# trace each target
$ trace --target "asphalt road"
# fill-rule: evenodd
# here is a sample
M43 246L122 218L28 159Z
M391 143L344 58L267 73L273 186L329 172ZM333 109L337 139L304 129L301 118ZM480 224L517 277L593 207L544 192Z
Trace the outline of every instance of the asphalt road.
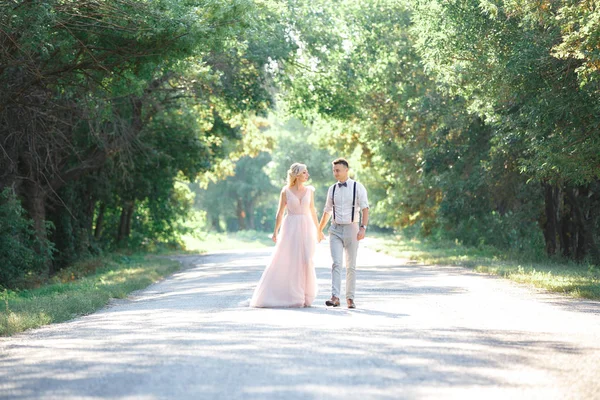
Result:
M317 265L320 292L313 307L300 309L249 309L246 304L270 254L270 249L180 257L186 268L171 277L110 306L98 313L0 340L0 398L7 399L412 399L430 398L523 399L600 399L600 304L550 295L498 278L475 274L461 268L419 265L360 248L356 310L325 308L324 301L330 296L328 244L318 246Z

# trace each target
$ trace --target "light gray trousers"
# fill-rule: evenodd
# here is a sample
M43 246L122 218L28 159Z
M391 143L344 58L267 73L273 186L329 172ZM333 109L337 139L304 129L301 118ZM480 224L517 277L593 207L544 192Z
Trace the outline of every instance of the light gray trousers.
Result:
M354 299L356 282L356 262L358 246L357 236L359 228L357 223L347 224L343 225L332 223L329 229L330 249L333 262L332 267L332 296L340 298L341 286L341 272L343 264L344 253L345 254L346 276L346 299Z

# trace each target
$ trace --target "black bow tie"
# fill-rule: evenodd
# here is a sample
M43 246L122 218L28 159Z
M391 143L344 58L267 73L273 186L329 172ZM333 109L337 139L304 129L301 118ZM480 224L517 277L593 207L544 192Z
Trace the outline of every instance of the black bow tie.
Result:
M347 187L347 182L342 182L344 183L338 182L338 187L343 187L341 186Z

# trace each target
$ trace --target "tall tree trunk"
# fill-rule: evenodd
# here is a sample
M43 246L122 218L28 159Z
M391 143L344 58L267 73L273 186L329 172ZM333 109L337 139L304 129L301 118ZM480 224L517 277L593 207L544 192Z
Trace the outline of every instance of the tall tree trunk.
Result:
M122 242L125 236L125 228L126 224L127 210L126 206L123 206L121 210L120 220L118 230L117 239L117 243L119 246Z
M560 242L562 255L567 258L570 258L573 252L573 249L577 244L578 237L577 232L577 227L572 221L570 213L566 212L564 209L561 217L560 230Z
M86 222L86 226L88 237L92 236L91 232L93 231L94 225L94 212L96 204L96 200L92 196L88 195L87 197L86 195L87 207L86 218L87 218Z
M81 224L77 223L81 233L78 234L79 238L79 243L78 248L82 255L90 249L93 237L94 213L96 201L94 197L91 195L92 189L88 183L88 188L82 192L78 192L79 195L83 197L83 201L85 206L85 210L81 218L82 218Z
M104 218L106 209L106 203L102 202L99 209L98 214L96 221L95 227L94 234L95 239L99 239L102 233L103 226L104 222Z
M210 219L211 226L216 232L221 233L222 231L222 229L220 225L220 220L219 215L212 213L211 212Z
M594 237L594 233L592 225L584 216L584 212L578 199L579 189L568 189L566 192L573 211L574 217L583 238L582 248L577 252L577 259L582 260L588 251L594 263L600 263L600 253Z
M236 211L238 222L238 229L241 230L246 230L246 224L245 213L243 205L242 199L238 198L237 200Z
M123 205L120 218L118 234L117 239L117 243L120 244L124 241L123 240L129 237L131 230L131 220L133 213L134 201L125 201Z
M35 233L38 241L35 251L41 254L44 252L43 246L47 243L46 216L46 193L40 185L35 182L29 181L24 181L23 188L26 200L24 204L30 218L33 220ZM41 275L46 278L49 277L52 272L52 266L49 258L44 264L44 268Z
M135 201L133 200L127 203L127 212L126 219L125 224L126 222L125 231L125 237L129 238L129 237L131 233L131 227L132 221L135 205Z
M246 200L244 210L245 208L245 212L247 227L248 229L253 230L255 229L255 220L254 216L255 202L253 199L248 199Z
M558 220L557 216L558 212L558 204L557 197L558 188L546 183L544 183L545 219L543 226L543 230L546 246L546 252L548 255L552 255L556 254L557 247L558 227Z

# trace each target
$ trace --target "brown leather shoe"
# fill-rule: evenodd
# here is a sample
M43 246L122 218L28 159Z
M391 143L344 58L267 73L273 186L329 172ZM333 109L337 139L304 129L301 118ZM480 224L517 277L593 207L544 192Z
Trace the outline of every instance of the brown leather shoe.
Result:
M340 302L339 298L338 298L334 296L333 295L331 299L326 301L325 304L328 306L338 307L340 306Z
M347 304L349 309L355 309L356 307L355 303L354 303L353 299L347 299Z

